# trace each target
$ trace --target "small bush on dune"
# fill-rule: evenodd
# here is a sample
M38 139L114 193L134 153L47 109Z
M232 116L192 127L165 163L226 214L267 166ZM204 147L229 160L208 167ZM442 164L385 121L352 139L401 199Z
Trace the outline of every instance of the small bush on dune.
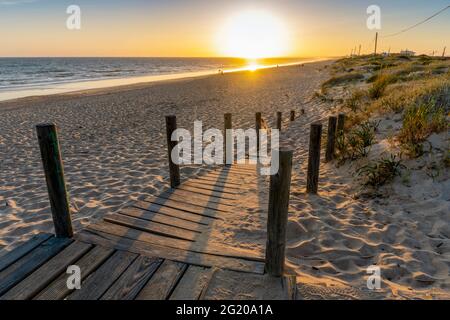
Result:
M443 131L447 129L448 125L444 108L441 106L436 105L434 101L423 103L419 105L409 107L405 112L403 122L403 126L398 136L399 141L407 152L412 157L416 157L423 154L423 148L422 144L428 137L431 133Z
M373 99L379 99L384 93L388 85L394 82L395 82L395 77L394 79L393 75L384 73L385 74L380 74L373 83L368 92L369 92L369 96Z
M400 175L401 169L406 167L400 162L402 161L395 156L396 155L391 155L390 158L383 158L379 160L370 163L362 167L357 170L357 175L363 177L363 186L371 186L377 188L393 180L396 176Z
M356 128L352 130L345 135L339 135L336 143L336 147L338 152L338 156L339 162L344 162L347 160L355 160L367 156L369 152L369 147L375 143L375 133L378 123L367 121L360 125Z

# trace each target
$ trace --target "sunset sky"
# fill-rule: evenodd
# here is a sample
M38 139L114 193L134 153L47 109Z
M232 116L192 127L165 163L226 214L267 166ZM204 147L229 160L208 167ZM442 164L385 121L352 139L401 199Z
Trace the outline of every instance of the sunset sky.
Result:
M236 0L217 1L213 0L166 0L162 1L136 0L0 0L0 56L157 56L194 57L240 55L251 55L258 51L266 54L297 57L336 56L349 54L352 47L362 44L363 52L372 51L375 32L366 28L366 8L372 4L380 5L382 12L382 28L380 32L380 50L398 51L406 48L430 55L433 50L442 52L443 47L450 44L450 10L419 27L401 35L384 39L383 35L391 34L418 22L450 4L450 0L373 0L369 1L359 0L319 0L315 1L299 0L248 1ZM246 32L242 24L249 20L260 24L270 46L245 48L248 43L239 31ZM81 30L67 30L66 25L66 9L71 3L81 7ZM261 24L261 20L270 22Z

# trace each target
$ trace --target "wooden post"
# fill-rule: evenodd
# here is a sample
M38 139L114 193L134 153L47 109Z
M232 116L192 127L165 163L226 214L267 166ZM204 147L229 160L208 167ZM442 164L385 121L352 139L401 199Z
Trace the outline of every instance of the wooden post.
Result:
M378 32L376 32L375 41L375 46L374 55L378 54L377 53L378 39Z
M37 134L46 180L54 225L55 231L55 236L63 238L69 238L73 236L73 231L71 222L69 202L64 176L64 172L58 138L56 125L51 123L46 124L40 124L36 126Z
M335 150L336 132L337 118L333 116L331 116L330 118L329 116L328 126L327 139L327 143L325 161L328 162L332 160L333 160L334 156Z
M255 125L257 138L257 157L259 157L260 143L260 132L262 125L262 116L261 112L257 112L255 115L255 119L256 121Z
M169 166L170 176L170 184L172 188L177 187L180 183L180 178L179 165L175 164L172 159L171 155L173 148L177 145L177 141L171 141L172 134L177 128L176 115L171 115L166 117L166 129L168 149Z
M290 113L290 121L294 121L295 119L295 110L291 110Z
M276 127L280 132L282 128L282 112L277 112L277 127Z
M340 136L342 135L344 131L345 119L345 115L344 113L340 113L338 116L337 125L337 132L338 136Z
M224 147L225 154L226 164L232 164L233 160L231 157L232 153L233 143L233 139L232 135L228 136L227 131L232 129L232 115L231 113L228 113L224 114L224 123L225 143L225 149ZM230 152L230 155L228 155L228 152Z
M265 270L269 275L279 277L283 275L285 260L286 232L288 217L289 200L291 179L292 160L293 150L279 150L279 169L278 173L270 177L270 186L269 203L267 227L267 237L265 263Z
M310 193L316 194L318 190L318 184L320 161L321 134L322 132L322 124L318 122L311 124L310 138L309 147L308 172L307 173L307 192Z

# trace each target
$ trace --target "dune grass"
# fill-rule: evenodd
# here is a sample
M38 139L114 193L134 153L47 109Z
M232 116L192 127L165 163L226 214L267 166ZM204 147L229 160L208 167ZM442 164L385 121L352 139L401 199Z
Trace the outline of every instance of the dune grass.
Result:
M378 99L382 97L388 85L395 82L395 77L391 74L387 73L384 73L379 75L369 88L368 93L369 93L369 97L373 99Z
M389 157L383 158L373 161L366 165L361 167L357 171L357 175L363 178L363 185L372 187L377 188L393 180L395 177L400 175L402 168L405 168L403 164L401 159L397 159L396 155L392 155Z
M334 86L346 84L365 79L364 78L364 74L355 72L350 72L352 73L343 74L335 76L329 79L322 84L322 92L326 92L326 88L327 89Z
M427 103L423 102L418 105L414 105L405 110L403 121L403 125L398 136L398 139L407 153L412 157L417 157L423 154L423 147L422 143L426 140L431 133L438 133L447 129L448 125L446 117L445 107L437 105L433 100Z

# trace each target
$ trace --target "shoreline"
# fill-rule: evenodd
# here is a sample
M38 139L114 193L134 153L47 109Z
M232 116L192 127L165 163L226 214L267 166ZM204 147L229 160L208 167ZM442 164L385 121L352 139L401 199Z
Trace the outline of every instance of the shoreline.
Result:
M209 70L179 73L156 75L133 76L129 77L108 79L102 79L83 81L79 81L45 85L40 88L34 88L30 87L22 89L15 89L11 91L0 91L0 106L6 102L20 102L21 99L29 99L59 95L83 93L90 91L94 91L103 90L108 91L116 88L133 86L134 85L143 85L153 83L158 83L177 80L188 79L219 75L218 69ZM312 58L314 59L304 58L306 59L295 62L282 64L260 65L250 65L242 67L222 70L224 74L269 69L280 67L286 67L332 60L332 58Z

